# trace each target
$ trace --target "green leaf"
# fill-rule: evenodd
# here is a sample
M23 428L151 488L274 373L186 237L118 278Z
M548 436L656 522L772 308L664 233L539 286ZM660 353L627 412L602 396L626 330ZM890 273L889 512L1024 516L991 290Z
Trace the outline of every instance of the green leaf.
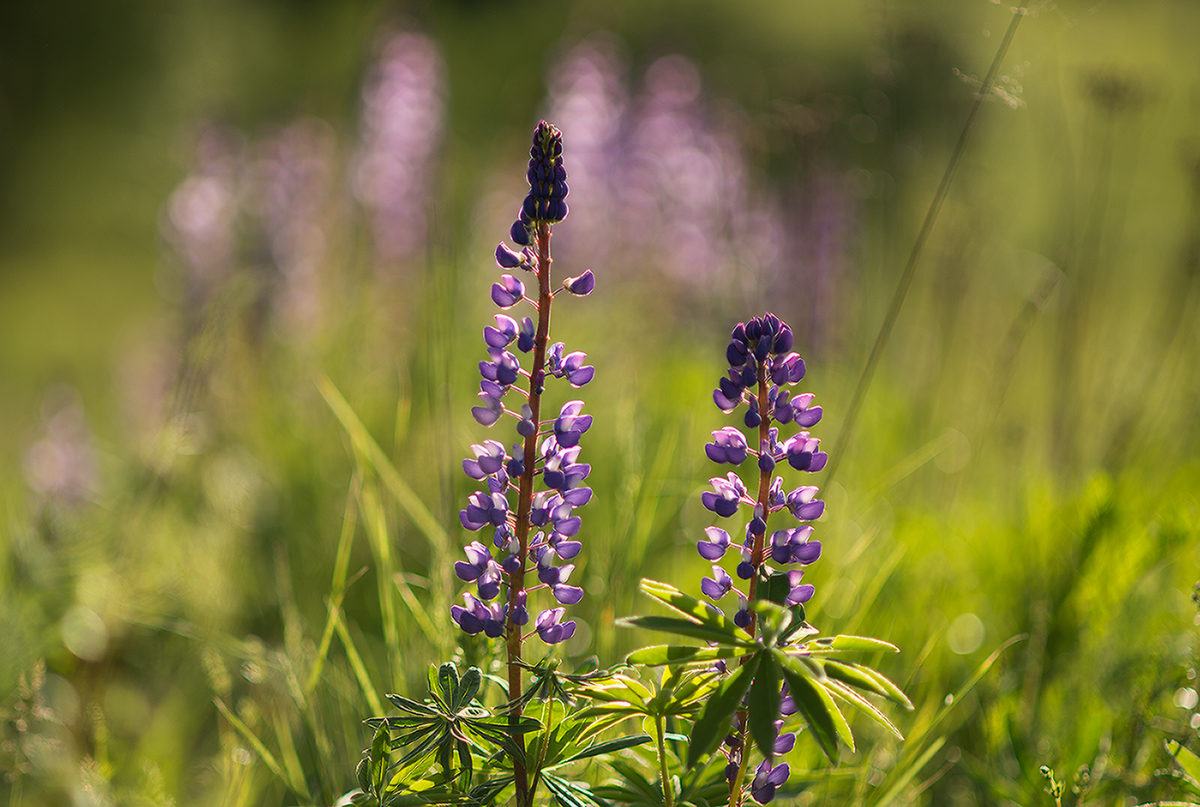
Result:
M386 772L388 767L389 756L387 752L389 740L389 733L386 727L380 726L374 735L370 750L370 758L369 779L371 787L363 787L364 790L377 794L381 793L385 783Z
M773 602L765 600L758 600L750 603L750 609L758 615L761 628L761 636L763 644L771 646L776 643L780 634L791 624L791 614L789 610Z
M860 664L829 659L822 661L826 675L847 684L874 692L881 695L911 711L913 707L911 702L899 687L877 671Z
M470 667L464 674L455 690L451 706L451 710L456 713L471 703L478 693L482 680L482 672L476 667Z
M899 648L883 640L867 637L848 635L838 635L833 637L815 640L808 643L808 650L813 653L855 651L880 651L899 652Z
M1168 751L1184 771L1195 783L1200 784L1200 757L1190 750L1175 740L1168 740L1165 745Z
M899 731L870 701L840 681L831 676L820 685L836 697L848 702L870 717L894 735L900 740L905 739Z
M641 734L608 741L589 746L578 753L564 760L558 764L563 764L593 757L603 754L611 753L644 744L652 739L649 735Z
M399 709L411 713L432 716L436 715L435 710L425 705L396 694L386 694L386 699Z
M747 654L748 650L743 650L732 647L708 647L663 645L643 648L633 652L626 659L629 664L645 666L659 666L671 664L683 664L735 658Z
M677 618L658 616L634 616L618 620L617 624L622 626L640 628L690 637L710 642L741 647L755 647L755 645L739 637L736 628L732 627L728 630Z
M760 751L770 760L774 757L774 745L776 734L774 722L780 716L780 695L781 685L779 667L772 657L766 656L760 664L749 693L749 705L748 721L751 734Z
M789 686L789 693L821 749L833 764L837 764L838 752L837 736L838 731L835 719L827 706L828 694L810 679L810 671L806 666L791 657L777 651L776 656L780 661L784 677Z
M652 805L660 802L662 795L659 789L634 768L622 760L614 759L608 764L617 771L631 788L646 797Z
M768 578L766 587L765 598L771 602L780 606L784 606L791 589L791 585L786 573L776 572Z
M687 766L692 767L714 750L727 732L730 718L739 707L750 686L762 660L762 654L758 653L748 659L742 666L719 685L694 725L688 753Z
M456 747L461 771L461 775L464 789L469 787L473 776L473 760L470 748L467 742L458 741Z
M458 686L459 678L456 666L451 661L440 665L437 669L436 683L437 687L436 694L434 691L434 680L431 675L430 686L431 694L435 694L450 708L453 701L455 692Z
M731 633L738 630L720 610L705 602L685 594L671 585L643 578L640 586L645 593L693 621L709 626L722 631Z

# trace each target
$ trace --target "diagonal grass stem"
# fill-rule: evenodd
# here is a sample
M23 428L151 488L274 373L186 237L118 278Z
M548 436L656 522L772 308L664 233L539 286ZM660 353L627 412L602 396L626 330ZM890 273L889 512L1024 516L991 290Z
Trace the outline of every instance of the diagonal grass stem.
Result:
M912 282L920 255L933 228L982 105L991 92L997 73L1025 11L1027 0L1022 0L1014 11L1012 20L997 51L970 111L927 212L867 361L860 376L832 455L825 485L832 482L844 456L862 403Z

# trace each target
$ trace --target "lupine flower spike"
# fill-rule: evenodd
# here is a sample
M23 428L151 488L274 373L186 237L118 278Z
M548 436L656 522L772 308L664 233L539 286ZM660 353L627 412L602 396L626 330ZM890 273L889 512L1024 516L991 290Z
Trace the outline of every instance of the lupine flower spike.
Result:
M518 442L510 447L498 439L471 446L473 456L462 461L465 474L486 486L470 496L459 520L465 529L489 535L492 549L483 541L472 541L465 550L466 560L454 564L458 577L477 588L451 609L453 619L466 633L506 639L510 691L515 699L521 692L521 653L523 640L535 635L549 646L571 639L577 624L566 617L566 607L582 600L584 589L569 582L583 544L576 539L582 524L575 510L589 502L592 492L584 483L592 469L579 461L581 439L593 423L580 399L567 400L551 422L541 419L547 378L562 379L572 392L593 380L594 368L586 364L586 355L549 340L550 308L558 291L584 297L594 289L595 279L590 270L564 280L557 288L551 281L551 226L567 217L567 187L560 130L542 120L534 132L527 174L530 189L509 232L514 247L501 242L494 255L499 268L519 274L506 273L492 286L491 299L502 311L532 304L536 317L500 314L482 331L488 357L478 364L482 378L474 419L490 428L507 415L515 419ZM528 803L530 792L523 762L514 763L518 805ZM551 602L531 620L532 594L543 590ZM509 716L520 718L520 703L514 703ZM537 582L528 586L527 573L533 573Z
M810 473L824 469L828 456L819 450L819 441L806 430L820 420L822 408L813 406L811 393L793 395L788 388L802 380L806 367L799 355L791 351L793 340L791 328L770 312L735 326L725 353L730 368L712 395L715 403L727 415L746 404L742 422L751 436L731 425L712 432L713 441L705 446L706 457L719 465L743 466L753 456L757 469L758 485L750 489L735 471L711 479L712 490L702 494L702 505L723 519L733 517L743 505L749 509L749 520L737 555L736 578L719 565L713 565L713 576L701 579L701 592L715 601L736 592L738 606L732 621L753 637L757 621L749 605L759 598L758 584L777 572L785 571L789 588L785 602L788 606L806 603L814 594L814 586L803 582L804 567L820 558L821 544L810 539L814 528L805 523L819 518L825 509L815 486L799 486L785 494L783 477L773 473L783 467ZM752 799L766 805L789 776L788 764L764 761L755 774L750 789ZM705 538L697 543L698 554L710 562L722 559L733 542L728 532L715 526L707 528ZM727 775L732 787L745 767L742 759L746 746L736 729L723 747L728 758ZM787 511L795 520L768 533L770 516ZM784 753L794 742L794 735L780 735L775 752ZM788 438L781 437L780 426L802 427ZM774 569L772 564L792 569Z

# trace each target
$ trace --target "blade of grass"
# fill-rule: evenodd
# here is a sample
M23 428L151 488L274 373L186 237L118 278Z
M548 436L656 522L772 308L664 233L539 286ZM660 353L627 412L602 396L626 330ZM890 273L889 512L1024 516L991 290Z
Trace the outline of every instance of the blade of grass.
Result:
M330 596L328 602L328 617L305 690L305 695L311 695L319 680L332 639L336 617L341 605L347 585L347 574L354 534L357 524L357 511L356 502L361 484L361 476L356 472L350 483L336 557Z
M262 741L219 699L214 699L214 703L222 714L237 731L254 749L267 766L277 778L298 795L305 797L305 791L303 785L293 781Z
M916 761L911 764L897 780L875 804L875 807L884 807L892 802L904 787L906 787L944 744L946 738L942 737L936 740Z
M350 438L356 454L371 467L411 521L429 542L437 568L430 597L436 602L447 602L451 574L449 562L453 553L449 536L424 503L403 479L390 460L370 434L355 412L328 377L322 374L316 380L317 387ZM448 612L437 635L445 637L439 648L445 656L449 654L449 638L454 634L448 629Z
M947 195L958 164L984 101L990 95L997 73L1025 11L1026 0L1022 0L1013 11L1013 17L977 95L927 212L891 301L890 305L858 382L835 445L826 480L827 486L832 482L847 450L849 439L863 401L915 274L917 263Z
M306 783L307 780L292 737L291 728L287 719L275 711L272 715L272 724L278 741L284 769L288 772L291 782ZM303 791L307 794L307 788Z
M374 715L385 715L385 710L378 696L377 691L371 680L361 657L351 637L340 612L336 619L335 627L339 637L343 644L352 670Z
M396 589L391 583L392 578L402 571L391 551L391 544L387 532L386 517L375 485L371 482L365 482L360 492L360 507L372 551L378 564L377 579L384 637L387 648L392 682L402 679L403 673L400 644L403 624L402 615L396 600Z

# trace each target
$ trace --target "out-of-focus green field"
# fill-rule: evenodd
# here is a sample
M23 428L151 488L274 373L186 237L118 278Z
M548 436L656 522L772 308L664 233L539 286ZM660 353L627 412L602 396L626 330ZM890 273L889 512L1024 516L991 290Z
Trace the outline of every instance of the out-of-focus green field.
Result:
M614 618L648 609L636 584L648 576L696 593L707 567L692 548L710 519L698 497L715 471L702 452L711 431L733 423L711 404L730 327L767 309L793 324L824 419L813 431L841 465L814 477L828 501L808 620L823 631L882 636L903 649L879 667L903 686L917 709L892 716L908 740L898 743L861 720L842 775L801 777L824 768L816 744L800 736L787 797L800 804L1052 804L1041 765L1067 783L1064 804L1200 801L1200 789L1180 778L1164 743L1172 738L1196 750L1200 542L1200 7L1190 2L1038 2L1017 31L962 159L848 443L836 440L907 256L1012 12L992 3L623 2L155 3L127 1L106 12L76 3L60 18L30 3L0 35L0 712L0 799L14 804L329 804L347 790L383 692L416 693L429 664L452 656L461 638L448 615L464 533L456 516L472 489L459 466L471 443L497 437L470 419L496 267L491 256L521 198L528 131L555 108L563 68L582 41L615 52L635 110L651 66L680 53L698 68L702 106L736 148L750 200L774 200L781 225L774 273L729 259L709 273L665 269L663 245L638 241L625 224L591 232L605 257L560 253L556 275L596 267L596 294L555 303L555 338L587 353L597 379L579 393L596 422L582 443L596 497L584 512L580 630L565 652L612 666L647 638L613 626ZM314 252L321 319L290 331L273 312L261 210L239 221L228 270L199 306L180 293L188 267L168 233L168 200L197 164L197 134L206 124L237 132L246 155L300 118L321 120L329 174ZM378 260L367 215L348 189L360 132L360 87L390 33L423 31L442 53L446 104L418 248L393 261ZM592 220L581 188L560 237ZM566 170L572 174L572 144L595 134L564 125Z

